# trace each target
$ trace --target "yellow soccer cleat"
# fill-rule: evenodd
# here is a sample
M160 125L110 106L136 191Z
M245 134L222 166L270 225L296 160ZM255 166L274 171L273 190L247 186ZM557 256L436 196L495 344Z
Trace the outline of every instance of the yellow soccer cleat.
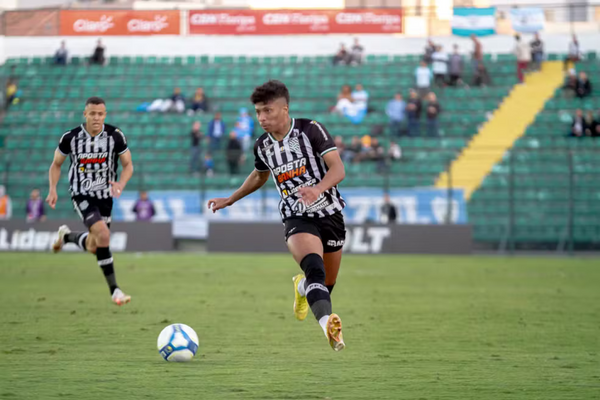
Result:
M295 298L293 306L294 315L298 320L302 321L306 318L308 314L309 306L306 297L301 295L298 290L298 285L301 280L305 278L304 274L299 274L295 276L294 275L293 280Z
M340 317L336 314L331 314L328 319L326 327L328 340L331 346L336 352L344 349L345 345L342 334L342 323Z

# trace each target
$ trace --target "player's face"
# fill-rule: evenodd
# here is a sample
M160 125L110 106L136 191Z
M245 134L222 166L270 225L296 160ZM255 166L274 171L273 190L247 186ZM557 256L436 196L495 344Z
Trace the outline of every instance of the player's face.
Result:
M106 117L106 108L104 104L88 104L84 111L84 116L86 120L86 125L87 129L91 129L95 132L99 132L102 128Z
M255 108L258 121L261 127L268 132L274 132L282 129L286 131L290 127L285 127L288 117L289 106L284 98L280 98L266 103L259 103L255 104Z

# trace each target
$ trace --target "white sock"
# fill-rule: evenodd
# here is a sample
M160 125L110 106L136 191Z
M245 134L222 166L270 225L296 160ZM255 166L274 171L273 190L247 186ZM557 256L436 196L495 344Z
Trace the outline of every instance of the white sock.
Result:
M304 297L306 296L305 287L306 278L302 278L300 282L298 284L298 291L301 296Z
M327 337L327 322L329 318L329 315L325 315L327 316L324 316L318 321L324 332L326 337Z

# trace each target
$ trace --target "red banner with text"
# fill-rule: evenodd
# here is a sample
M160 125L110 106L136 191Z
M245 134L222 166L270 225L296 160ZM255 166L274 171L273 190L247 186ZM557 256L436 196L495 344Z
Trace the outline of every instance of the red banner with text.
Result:
M246 35L254 34L259 35L338 34L391 33L402 33L402 14L401 9L351 9L347 10L213 10L189 11L189 34Z
M141 35L180 35L180 11L169 10L163 11L108 10L102 11L69 10L67 11L60 11L60 34L70 36L91 35L95 36L110 35L122 35L126 36Z

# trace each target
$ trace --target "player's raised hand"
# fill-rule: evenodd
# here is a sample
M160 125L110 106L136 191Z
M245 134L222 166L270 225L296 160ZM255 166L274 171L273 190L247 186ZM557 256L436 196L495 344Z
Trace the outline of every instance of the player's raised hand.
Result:
M300 200L303 204L307 206L317 201L321 193L317 188L313 186L308 186L310 187L301 187L298 191L299 197L300 195Z
M231 201L227 198L215 198L209 200L207 205L210 210L214 213L219 210L227 207L231 205Z
M48 195L46 199L46 203L53 209L55 209L56 204L58 196L56 190L50 190Z
M122 193L123 189L122 185L118 182L110 181L111 187L112 196L115 198L119 198Z

